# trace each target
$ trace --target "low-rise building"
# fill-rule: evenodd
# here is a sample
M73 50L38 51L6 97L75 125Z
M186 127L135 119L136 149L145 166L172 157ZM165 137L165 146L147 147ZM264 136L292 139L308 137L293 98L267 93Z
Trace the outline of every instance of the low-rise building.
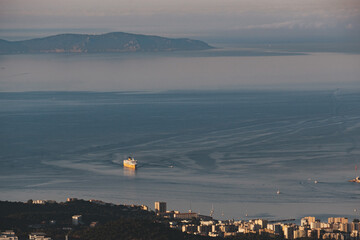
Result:
M91 222L89 226L92 228L96 227L97 225L98 227L99 222L97 221L93 221L95 222Z
M15 234L15 232L11 230L6 230L8 231L1 232L0 235L0 240L18 240L18 238Z
M82 215L76 215L72 216L72 224L76 226L82 223L81 220L82 222Z
M38 204L43 205L47 203L47 201L45 200L34 200L33 199L32 204Z
M199 225L197 229L197 232L204 235L208 235L209 232L212 232L212 225Z
M29 240L51 240L51 238L49 237L45 237L47 236L43 233L32 233L30 234L29 235Z
M197 226L193 224L188 224L190 225L183 225L182 228L182 232L184 232L192 234L196 232L197 232Z
M67 200L65 201L69 202L73 202L78 200L78 198L67 198Z
M174 218L177 219L189 219L198 218L199 216L199 214L197 213L189 212L187 213L174 213Z
M90 199L89 202L94 203L100 205L106 205L106 203L100 200L94 199Z
M145 205L141 205L141 209L145 211L149 211L149 207Z

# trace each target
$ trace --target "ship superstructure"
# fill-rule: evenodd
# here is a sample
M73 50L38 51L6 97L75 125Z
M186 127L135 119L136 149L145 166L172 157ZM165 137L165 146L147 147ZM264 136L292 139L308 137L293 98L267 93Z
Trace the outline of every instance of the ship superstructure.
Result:
M137 160L136 160L132 157L128 157L128 159L123 160L123 166L128 168L135 169L137 168Z

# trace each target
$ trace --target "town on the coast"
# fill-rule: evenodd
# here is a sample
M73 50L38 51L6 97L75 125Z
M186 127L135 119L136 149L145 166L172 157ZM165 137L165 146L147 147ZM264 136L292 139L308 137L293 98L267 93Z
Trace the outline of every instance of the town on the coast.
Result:
M227 220L223 221L215 220L210 216L201 215L193 212L181 213L177 211L166 211L166 202L155 202L155 210L156 214L170 220L169 224L171 228L175 228L187 233L215 237L222 237L235 236L241 234L251 233L269 236L281 236L285 239L313 238L318 239L328 239L345 240L347 239L358 240L360 236L359 233L359 219L354 219L351 223L346 217L332 217L328 218L328 222L322 222L314 217L312 216L305 217L301 219L301 224L297 225L294 223L283 223L288 221L269 221L265 219L252 219L247 221L241 220Z
M202 215L190 210L187 212L181 212L174 210L167 210L167 206L166 202L155 202L154 212L148 206L142 205L119 205L111 203L106 203L100 200L85 200L74 198L68 198L65 203L58 203L63 205L76 204L84 204L91 207L95 206L102 207L113 208L128 215L153 216L153 221L169 229L191 235L198 235L211 238L218 239L230 237L245 236L249 234L260 236L266 239L325 239L348 240L360 240L359 227L360 229L359 219L353 219L352 221L345 217L329 217L327 222L323 222L312 216L303 217L299 225L292 222L296 219L284 220L253 219L249 220L216 220L211 216ZM47 221L35 222L26 227L35 231L29 233L26 239L33 240L55 240L39 230L61 225L63 231L66 230L71 231L78 228L86 229L84 228L94 229L99 225L99 221L94 221L88 222L83 219L83 214L87 214L82 205L75 205L79 209L77 214L71 215L71 219L66 220L70 224L66 225L58 223L55 219ZM24 239L17 236L16 230L11 230L1 229L0 240L13 240ZM41 200L30 200L24 204L42 208L41 205L51 207L51 204L59 204L55 201ZM66 240L70 239L68 234L64 236ZM240 238L231 238L234 239L242 239Z

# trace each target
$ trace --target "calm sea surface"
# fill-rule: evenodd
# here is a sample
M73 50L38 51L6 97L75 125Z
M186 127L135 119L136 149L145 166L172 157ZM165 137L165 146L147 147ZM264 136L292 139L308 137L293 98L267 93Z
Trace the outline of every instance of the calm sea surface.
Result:
M168 207L184 211L190 208L208 215L213 203L217 218L245 218L245 213L250 217L285 218L298 217L309 214L318 216L335 215L355 216L354 209L359 208L360 185L346 182L355 176L355 165L360 165L360 92L336 91L293 92L289 91L227 91L142 93L128 92L105 93L55 92L0 93L1 152L0 187L2 200L52 199L63 200L67 197L94 198L117 203L143 203L152 206L155 200L168 201ZM135 172L123 169L122 162L131 152L139 162L139 169ZM278 189L282 194L276 195Z
M213 204L216 218L231 218L242 219L259 217L271 219L294 218L310 215L319 217L336 216L360 217L360 184L346 182L360 173L355 171L356 164L360 170L360 90L351 89L351 84L359 86L359 55L331 54L260 56L247 56L240 52L237 56L200 55L196 56L147 56L91 55L87 56L49 55L0 56L0 139L0 200L52 199L63 202L66 197L93 198L116 203L153 205L154 201L167 201L168 209L191 210L209 215ZM294 90L241 90L242 83L259 87L263 84L268 86L286 83ZM220 89L235 86L239 90L175 91L154 91L154 89L202 88L202 85ZM140 163L136 172L123 169L122 162L131 153ZM327 90L296 90L297 84L309 88L316 86L328 85ZM40 92L7 92L29 90L43 90ZM132 91L137 87L151 91ZM95 92L78 92L73 90L91 90Z

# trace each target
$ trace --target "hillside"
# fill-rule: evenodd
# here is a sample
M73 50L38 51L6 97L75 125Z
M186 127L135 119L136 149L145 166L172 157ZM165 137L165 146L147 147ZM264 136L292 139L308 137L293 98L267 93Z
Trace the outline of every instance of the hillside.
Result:
M189 235L178 230L169 228L167 224L163 224L156 222L155 212L143 211L140 206L116 205L106 203L98 204L83 200L77 200L71 202L59 203L35 204L18 202L0 201L0 231L8 229L13 229L20 240L28 239L28 235L32 232L41 232L55 240L65 239L65 235L69 235L69 239L84 240L102 240L106 239L111 240L178 240L217 240L213 238ZM72 225L72 216L82 214L81 224L77 226ZM93 227L89 226L95 221L97 225Z
M194 235L181 232L180 230L169 228L168 219L155 216L154 212L142 210L142 206L130 205L117 205L101 202L91 202L83 200L76 200L69 202L38 204L33 204L30 199L27 203L18 202L0 201L0 232L9 229L13 230L20 240L28 239L28 234L35 232L39 232L43 233L54 240L63 240L67 234L69 239L78 240L220 240L224 238ZM243 234L225 239L230 240L282 240L282 237L270 237L266 235L248 234ZM74 225L71 218L75 215L83 215L78 225Z
M40 38L21 41L12 41L0 40L0 54L42 53L100 53L123 52L147 52L170 51L199 50L211 49L212 47L206 43L198 40L193 40L185 38L179 38L175 39L156 36L134 34L119 32L114 32L100 35L76 34L63 34Z

